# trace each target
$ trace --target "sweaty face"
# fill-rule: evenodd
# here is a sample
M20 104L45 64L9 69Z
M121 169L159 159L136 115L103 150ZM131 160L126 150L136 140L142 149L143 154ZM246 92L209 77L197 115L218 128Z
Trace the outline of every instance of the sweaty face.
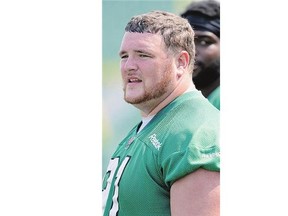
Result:
M144 106L153 108L157 105L170 94L176 84L176 76L173 72L173 59L168 56L162 37L158 35L147 33L134 33L126 32L123 38L119 54L121 59L120 65L122 78L123 82L124 98L126 102L136 105Z
M207 86L213 82L220 77L220 39L214 34L210 32L206 31L195 31L196 60L193 75L193 81L195 84L196 88L202 88Z

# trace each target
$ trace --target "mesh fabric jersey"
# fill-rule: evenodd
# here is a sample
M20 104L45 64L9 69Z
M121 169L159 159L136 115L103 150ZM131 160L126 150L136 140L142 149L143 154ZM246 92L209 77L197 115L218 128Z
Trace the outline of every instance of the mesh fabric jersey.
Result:
M201 168L213 171L220 171L219 134L219 112L199 91L195 90L184 94L177 98L155 115L155 117L137 134L138 124L133 128L118 146L109 163L106 175L103 180L102 192L103 196L103 212L104 216L166 216L171 215L170 210L170 189L173 183L179 179L201 167Z

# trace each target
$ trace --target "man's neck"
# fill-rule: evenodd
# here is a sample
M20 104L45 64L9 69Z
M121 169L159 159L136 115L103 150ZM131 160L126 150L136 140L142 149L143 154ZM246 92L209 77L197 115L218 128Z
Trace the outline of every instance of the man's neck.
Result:
M172 101L179 96L188 91L191 91L196 88L192 82L190 84L185 86L186 85L180 86L182 85L178 85L177 88L176 88L160 103L148 113L146 113L142 111L141 114L142 117L146 117L155 115L162 109L166 106Z
M213 83L208 86L201 89L199 89L202 93L204 97L205 97L207 98L213 90L215 90L219 85L220 87L220 78L218 78L218 79L213 82Z

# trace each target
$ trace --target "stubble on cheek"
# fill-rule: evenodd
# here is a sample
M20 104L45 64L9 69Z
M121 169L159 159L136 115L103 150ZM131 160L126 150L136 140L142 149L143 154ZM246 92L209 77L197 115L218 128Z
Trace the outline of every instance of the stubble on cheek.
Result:
M145 84L144 82L141 90L137 89L133 90L130 89L129 91L139 91L138 96L136 92L135 94L135 97L127 97L127 91L126 87L123 87L124 96L124 100L128 103L133 104L138 104L150 101L151 100L161 98L165 93L166 95L168 87L171 85L171 70L167 70L167 68L163 74L163 78L162 76L161 80L156 83L152 83L154 84L150 87L145 86ZM141 92L142 90L142 94Z

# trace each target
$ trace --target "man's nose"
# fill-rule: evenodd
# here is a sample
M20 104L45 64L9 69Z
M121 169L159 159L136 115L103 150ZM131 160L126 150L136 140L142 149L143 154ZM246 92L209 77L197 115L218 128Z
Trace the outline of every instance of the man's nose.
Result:
M137 68L137 64L134 58L132 57L128 57L125 62L124 65L124 69L127 71L136 70Z

